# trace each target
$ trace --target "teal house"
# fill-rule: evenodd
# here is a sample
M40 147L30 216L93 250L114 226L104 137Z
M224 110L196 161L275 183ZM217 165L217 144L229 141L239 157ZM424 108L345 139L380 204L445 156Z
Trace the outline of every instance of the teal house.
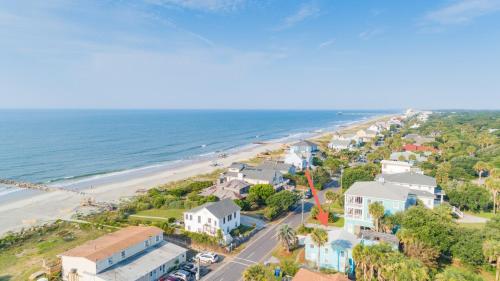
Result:
M333 269L340 272L345 272L352 273L354 269L354 263L352 257L352 251L353 247L362 241L353 234L348 232L341 228L337 229L331 230L328 231L328 241L324 246L318 247L311 239L310 235L306 237L304 244L305 244L305 259L313 265L317 265L318 257L318 250L319 252L320 268L326 268Z
M369 205L375 202L380 202L384 206L385 214L393 214L397 212L403 211L411 206L416 204L417 196L410 188L403 186L381 181L373 181L369 182L355 182L345 193L344 212L345 220L344 227L347 232L355 234L361 230L374 228L373 219L369 213Z

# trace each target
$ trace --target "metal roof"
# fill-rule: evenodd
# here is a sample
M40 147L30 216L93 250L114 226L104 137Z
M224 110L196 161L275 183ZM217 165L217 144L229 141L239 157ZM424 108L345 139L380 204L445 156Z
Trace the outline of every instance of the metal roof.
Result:
M402 186L397 185L390 183L384 183L376 181L359 181L361 182L356 182L344 193L347 195L351 195L376 198L393 200L406 201L408 197L409 188Z

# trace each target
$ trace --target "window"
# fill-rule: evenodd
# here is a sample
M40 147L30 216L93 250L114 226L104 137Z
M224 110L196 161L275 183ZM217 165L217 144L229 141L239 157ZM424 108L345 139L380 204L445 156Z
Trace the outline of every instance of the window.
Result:
M187 220L189 220L189 215L187 213L185 216L186 221Z
M348 217L357 218L362 218L362 209L351 208L347 208L347 215Z
M164 263L162 266L162 271L164 271L165 273L166 266Z
M341 257L343 258L345 254L344 251L341 251L340 254Z
M236 213L235 211L233 216L234 216L235 219L236 217Z
M198 216L198 223L201 223L201 216Z
M225 220L226 220L224 216L223 220L223 224L225 224Z
M217 226L217 220L214 220L214 226Z
M145 247L149 247L149 240L146 240L144 244L145 244Z
M153 273L154 272L150 272L150 277L152 277Z
M192 215L190 215L190 220L193 220Z
M228 216L228 221L231 221L232 220L232 216L230 213Z
M108 258L108 263L109 265L113 264L113 259L112 258Z
M211 218L207 218L209 219L207 220L209 225L211 222Z
M363 198L360 196L348 196L347 198L347 202L350 204L356 204L361 205L363 202Z
M124 258L125 258L126 254L125 251L122 251L121 253L121 257Z

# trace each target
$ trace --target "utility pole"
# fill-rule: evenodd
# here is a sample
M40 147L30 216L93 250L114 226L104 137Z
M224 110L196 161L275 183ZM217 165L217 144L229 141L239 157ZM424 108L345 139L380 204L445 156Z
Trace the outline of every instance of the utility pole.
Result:
M196 280L200 280L200 257L198 257L197 260L197 269L196 276Z
M304 223L304 200L305 194L303 193L301 197L301 206L302 204L301 218L302 226Z

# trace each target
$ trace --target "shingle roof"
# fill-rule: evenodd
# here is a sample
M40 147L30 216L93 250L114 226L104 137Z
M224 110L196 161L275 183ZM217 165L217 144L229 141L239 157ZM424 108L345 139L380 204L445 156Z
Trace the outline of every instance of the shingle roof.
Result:
M347 195L354 195L359 196L393 200L406 201L409 192L409 188L389 183L384 183L376 181L364 181L362 182L356 182L344 193Z
M383 174L377 175L377 179L383 178L385 182L397 184L423 185L436 187L437 185L435 178L428 176L416 173L410 172L405 172L403 173L387 174Z
M206 203L195 208L191 209L186 212L193 213L194 213L205 208L211 213L218 218L223 217L234 212L239 211L242 209L232 201L234 200L228 199L224 199L216 202L212 202Z
M287 164L283 162L275 161L264 161L258 165L257 168L260 169L265 169L281 171L285 170L288 171L292 166L291 164Z
M130 226L128 227L87 242L77 247L60 254L62 256L82 257L95 262L111 256L111 255L138 243L146 240L150 237L164 233L161 229L156 227L136 226Z
M291 146L316 146L318 145L310 141L305 140L301 140L303 141L300 141L296 143L295 143Z
M349 146L351 144L351 140L344 140L334 139L336 140L331 140L330 145L333 146Z

